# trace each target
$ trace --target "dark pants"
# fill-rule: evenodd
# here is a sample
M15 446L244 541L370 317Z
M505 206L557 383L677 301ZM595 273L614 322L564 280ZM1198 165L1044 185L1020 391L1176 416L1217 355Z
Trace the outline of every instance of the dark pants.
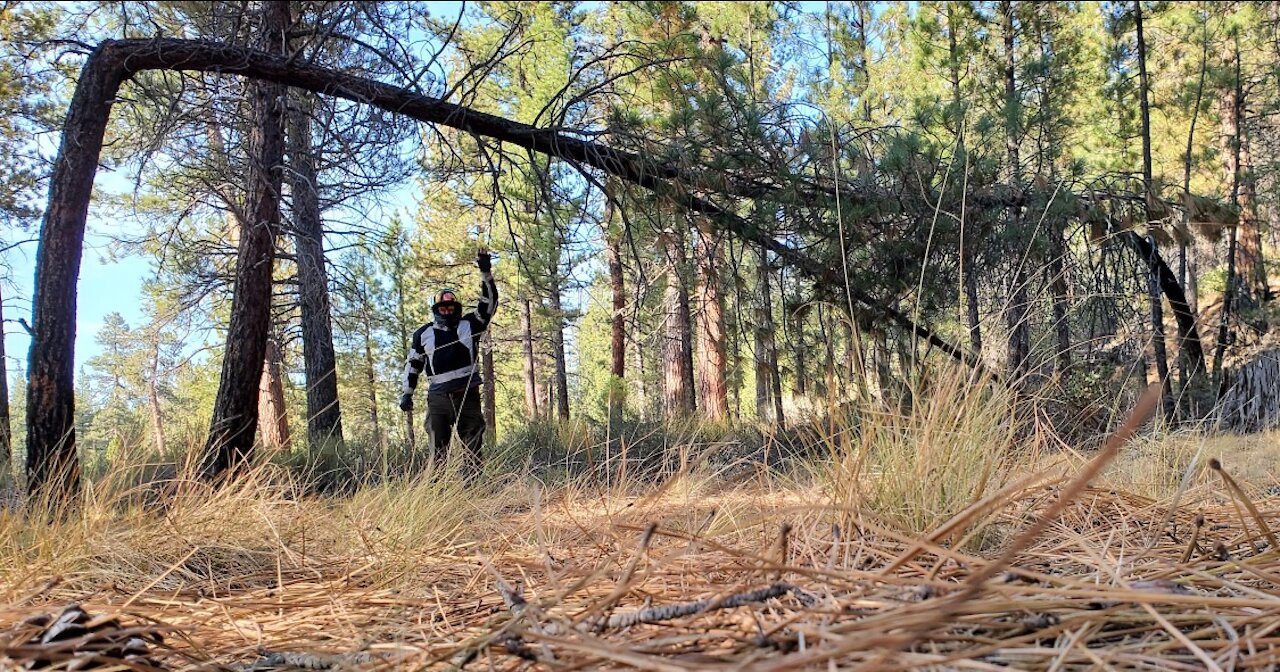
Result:
M483 437L486 427L482 409L480 388L475 387L453 393L428 395L428 407L427 428L433 445L433 459L439 467L446 464L449 445L455 424L465 450L464 455L463 473L470 479L478 474L481 466Z

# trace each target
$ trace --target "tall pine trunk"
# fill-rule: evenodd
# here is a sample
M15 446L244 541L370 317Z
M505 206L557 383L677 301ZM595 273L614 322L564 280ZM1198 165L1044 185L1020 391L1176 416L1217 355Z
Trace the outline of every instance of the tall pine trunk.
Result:
M364 374L369 406L369 414L373 430L374 442L381 451L385 451L385 436L380 422L379 409L377 372L373 344L373 329L371 316L366 306L361 320L364 356Z
M268 338L262 369L262 375L260 383L258 407L258 419L262 446L274 450L282 449L288 446L290 438L282 375L282 354L277 335L273 335Z
M557 416L560 420L568 420L570 415L566 349L564 332L565 328L565 318L562 305L562 281L556 268L552 274L550 286L550 309L552 320L551 336L552 342L552 355L555 378L555 404Z
M682 331L681 340L683 362L681 368L684 376L683 389L687 390L686 401L687 413L692 414L696 412L699 405L697 401L694 359L694 322L692 312L692 298L687 284L682 282L679 298L679 321Z
M540 417L539 400L537 380L535 351L533 342L532 323L532 312L531 299L523 295L519 298L520 308L520 324L522 341L523 363L523 375L527 416L532 419Z
M0 475L8 475L12 462L12 432L10 412L9 392L7 376L7 362L4 344L5 333L3 311L3 293L0 291Z
M408 354L411 328L408 318L407 303L407 286L406 271L403 254L400 250L403 239L398 237L395 242L396 249L392 258L392 267L395 294L399 337L399 352ZM405 441L406 447L411 455L416 443L416 431L414 417L414 413L411 411L403 413L405 425ZM402 231L398 230L396 236L403 236Z
M315 444L336 440L341 444L343 437L338 392L336 365L322 227L311 126L312 93L296 92L292 95L288 121L288 143L293 222L301 312L309 442Z
M816 308L816 315L819 331L823 336L823 354L822 369L823 375L819 395L832 403L836 400L838 377L838 367L836 359L835 333L828 321L825 304L819 303Z
M1143 166L1144 215L1153 256L1158 253L1158 244L1155 232L1159 227L1153 220L1153 207L1156 197L1154 193L1150 125L1149 86L1146 63L1146 47L1141 0L1135 0L1134 5L1139 73L1140 106ZM1162 298L1158 273L1152 264L1152 268L1148 274L1148 293L1150 306L1155 364L1162 390L1161 402L1166 419L1173 421L1174 409L1165 336Z
M1020 200L1023 194L1019 149L1020 107L1017 99L1014 22L1014 8L1011 0L1002 0L1004 60L1006 157L1009 183L1015 202L1010 208L1009 227L1015 238L1025 245L1030 241L1023 241L1023 218ZM1007 311L1007 321L1009 330L1008 351L1008 368L1011 379L1017 387L1025 383L1030 349L1028 278L1022 260L1025 255L1019 250L1013 257L1015 266L1012 276Z
M252 120L249 213L252 218L239 243L230 322L219 385L208 439L204 450L202 471L206 477L214 477L239 466L251 458L257 421L258 383L265 356L271 319L272 277L275 244L280 222L279 204L284 148L283 102L287 91L285 86L256 79L249 87L253 104ZM284 2L263 2L263 16L258 39L260 49L272 53L284 53L283 37L289 24L289 5Z
M1052 299L1052 312L1056 338L1056 351L1057 373L1062 381L1069 375L1072 364L1072 345L1070 332L1068 288L1066 264L1067 246L1062 229L1053 231L1053 247L1047 270L1051 275L1050 284Z
M772 272L768 259L768 250L761 244L757 257L757 293L755 321L755 365L756 405L757 417L766 422L771 422L779 429L785 428L785 419L782 408L781 385L778 364L772 301Z
M782 303L781 319L784 340L791 345L791 353L795 366L794 377L795 391L802 396L807 394L808 380L807 372L808 368L804 324L799 300L794 304L790 304L787 299L787 283L784 271L779 272L779 292ZM797 300L801 289L797 284Z
M77 458L75 430L74 349L78 279L88 207L111 106L126 72L100 52L93 53L85 63L64 123L58 158L49 182L49 199L42 226L42 235L37 254L37 269L27 392L26 421L27 429L26 474L28 491L33 501L46 501L55 506L75 500L79 494L80 470Z
M1185 203L1182 212L1183 230L1189 230L1190 204L1191 197L1190 186L1195 135L1208 69L1207 55L1209 43L1207 22L1202 27L1202 47L1200 61L1200 71L1183 160L1183 194ZM1179 247L1179 278L1186 290L1186 297L1189 308L1193 314L1198 314L1198 270L1195 256L1188 254L1188 243L1184 240ZM1180 332L1180 339L1184 341L1180 346L1179 357L1182 391L1190 390L1197 376L1202 372L1203 364L1190 361L1185 345L1185 335ZM1180 393L1177 397L1189 396L1193 417L1198 417L1197 395Z
M685 288L682 270L684 263L683 243L672 232L664 232L661 237L667 258L666 283L664 294L664 303L663 394L663 409L667 417L689 416L693 411L692 387L690 383L692 373L687 355L690 349L687 340L689 336L689 307L688 293Z
M483 410L489 441L496 442L497 438L496 427L496 382L492 335L486 332L481 343L482 353L482 372L485 382L482 392L483 396Z
M166 439L163 418L158 389L160 350L158 344L152 354L149 378L147 382L148 405L152 427L153 443L157 456L164 456L166 452ZM3 359L2 350L0 350L0 360Z
M804 320L800 311L796 311L789 322L792 326L791 340L793 347L793 354L795 362L795 388L798 395L805 396L809 393L808 374L809 365L807 344L805 338L805 329Z
M1240 176L1239 197L1239 220L1240 224L1239 245L1239 274L1243 282L1247 283L1249 294L1255 301L1260 302L1269 299L1269 289L1266 275L1261 226L1257 204L1256 181L1253 172L1251 145L1251 138L1242 118L1238 126L1240 152L1239 165Z
M965 295L967 326L970 339L970 347L975 356L981 357L982 353L983 343L981 332L981 318L979 310L978 279L979 270L977 267L973 241L969 240L967 244L963 244L962 257L963 268L962 277ZM972 236L966 232L966 237Z
M626 328L625 321L626 303L624 270L622 260L620 233L611 231L606 238L612 309L610 321L611 343L611 358L608 400L609 419L620 418L624 399L626 364ZM613 204L611 200L606 207L606 228L612 225Z
M1233 86L1224 98L1222 108L1223 139L1228 145L1224 154L1226 158L1226 177L1231 183L1231 204L1239 213L1240 199L1240 164L1241 152L1240 139L1242 108L1241 56L1238 36L1234 43L1234 79ZM1229 229L1227 252L1227 274L1217 341L1214 354L1212 371L1213 383L1219 397L1223 391L1221 383L1221 371L1228 339L1231 313L1237 285L1237 249L1239 224L1234 224Z
M720 288L719 272L721 253L720 249L721 239L712 232L706 218L700 218L697 223L699 284L698 289L700 319L697 332L698 342L697 354L698 390L702 410L708 420L719 422L728 419L728 401L725 377L726 365L724 308Z
M978 300L978 271L976 267L975 240L963 198L959 215L961 224L960 251L962 270L961 274L965 297L967 325L972 353L980 357L982 352L982 341ZM960 60L961 56L957 38L955 13L958 9L952 4L946 4L948 38L949 70L952 98L952 116L956 141L956 157L963 160L962 169L967 180L967 152L965 148L965 116L961 87Z
M636 403L641 421L647 421L651 419L649 388L647 384L649 368L645 365L648 361L645 356L646 348L641 338L636 337L632 339L634 347L636 367L635 388L637 396Z

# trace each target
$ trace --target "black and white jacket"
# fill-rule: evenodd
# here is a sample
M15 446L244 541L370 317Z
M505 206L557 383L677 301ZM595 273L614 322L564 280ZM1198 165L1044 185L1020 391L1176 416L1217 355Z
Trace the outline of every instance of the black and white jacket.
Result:
M424 325L416 330L412 336L409 355L404 369L403 394L412 394L417 385L419 377L425 371L428 382L428 395L444 394L480 385L483 381L477 366L479 341L481 336L487 329L496 310L498 297L497 288L491 273L482 273L481 294L476 310L463 314L455 328L444 327L438 321Z

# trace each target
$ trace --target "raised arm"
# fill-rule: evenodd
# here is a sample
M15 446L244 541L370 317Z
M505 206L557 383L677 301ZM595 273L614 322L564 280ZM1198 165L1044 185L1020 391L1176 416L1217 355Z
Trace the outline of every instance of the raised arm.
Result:
M486 247L482 246L477 255L477 265L481 273L480 298L474 316L482 329L486 329L496 312L498 301L498 290L491 271L491 259Z

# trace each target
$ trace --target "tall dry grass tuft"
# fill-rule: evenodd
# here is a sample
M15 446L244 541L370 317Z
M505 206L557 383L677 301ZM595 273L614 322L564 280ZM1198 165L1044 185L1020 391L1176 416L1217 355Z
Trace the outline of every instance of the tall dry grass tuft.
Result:
M191 477L191 470L185 469L158 480L139 479L140 473L153 471L137 465L117 467L98 481L87 483L83 498L75 509L46 520L19 508L0 513L0 572L11 585L22 583L24 576L59 576L66 582L94 585L112 584L125 591L205 583L211 590L226 589L228 577L245 577L268 570L275 574L277 559L306 522L298 514L295 483L284 472L263 466L217 490Z
M865 511L907 533L918 535L937 528L963 509L1003 486L1018 463L1028 462L1038 450L1035 434L1019 437L1019 406L1011 390L967 370L949 365L931 372L911 385L908 410L873 401L845 416L839 429L829 438L832 457L826 477L834 505L843 509Z
M329 578L362 568L397 572L455 540L467 521L496 499L467 486L458 477L429 471L413 478L357 487L346 497L315 496L310 486L281 466L263 463L217 489L195 478L192 468L158 470L142 466L118 466L95 482L87 483L83 500L74 510L55 517L37 516L21 508L0 511L0 599L17 596L56 577L66 589L92 591L107 586L126 593L196 587L213 595L241 589L272 586L296 578Z
M349 497L333 501L330 506L334 518L327 523L339 536L338 554L347 558L360 558L388 573L405 572L431 558L432 554L453 545L463 536L474 538L483 536L482 530L472 528L483 523L504 498L467 485L456 470L428 469L414 476L359 489Z

